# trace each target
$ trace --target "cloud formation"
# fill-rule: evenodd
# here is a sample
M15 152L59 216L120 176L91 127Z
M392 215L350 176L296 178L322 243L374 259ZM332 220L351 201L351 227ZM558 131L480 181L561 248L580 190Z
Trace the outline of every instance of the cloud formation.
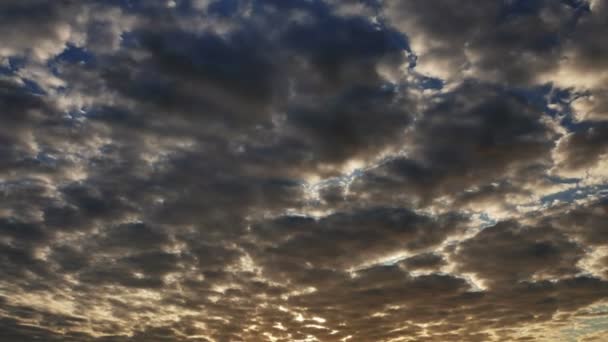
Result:
M7 0L0 2L0 239L0 341L166 342L171 341L600 341L607 335L608 261L608 127L607 0L462 1L280 0L101 0L71 1Z

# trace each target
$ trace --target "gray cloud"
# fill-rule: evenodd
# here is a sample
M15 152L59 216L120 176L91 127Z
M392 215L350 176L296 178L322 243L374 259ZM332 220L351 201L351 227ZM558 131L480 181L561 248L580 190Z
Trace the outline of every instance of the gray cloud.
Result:
M371 196L371 201L391 201L396 198L413 203L428 203L441 196L458 196L461 202L475 201L489 187L492 194L500 199L502 193L512 193L525 192L525 184L542 176L551 165L549 156L557 135L545 121L540 110L517 96L494 89L488 89L479 84L468 84L438 98L436 104L432 105L415 124L408 138L407 155L395 158L366 173L351 185L352 196Z
M536 277L543 279L554 277L558 278L577 274L580 270L575 266L584 254L583 249L575 243L570 241L566 235L551 227L523 227L514 222L501 222L478 233L475 237L460 244L456 253L455 260L462 271L475 273L492 286L510 286L518 282L532 280ZM500 264L500 268L495 267Z
M607 167L605 113L605 1L517 1L457 2L216 0L47 2L30 0L1 2L0 17L0 163L0 339L10 341L392 341L473 341L601 339L602 327L570 331L594 313L608 294L605 228Z

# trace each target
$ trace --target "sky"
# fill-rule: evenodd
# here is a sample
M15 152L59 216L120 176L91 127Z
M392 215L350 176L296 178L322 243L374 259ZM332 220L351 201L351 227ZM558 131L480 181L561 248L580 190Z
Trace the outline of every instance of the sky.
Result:
M574 342L608 341L608 0L1 0L0 13L0 340L8 342L259 342L563 341Z

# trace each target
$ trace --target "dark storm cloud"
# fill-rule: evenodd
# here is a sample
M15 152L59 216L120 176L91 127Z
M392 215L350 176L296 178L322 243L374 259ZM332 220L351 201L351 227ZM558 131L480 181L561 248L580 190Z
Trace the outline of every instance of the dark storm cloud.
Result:
M343 324L349 328L347 332L364 340L384 340L400 336L404 333L400 328L408 327L404 322L412 324L406 331L417 338L436 341L455 340L488 340L481 331L490 328L498 330L551 320L558 311L571 312L605 296L607 290L606 283L594 278L567 278L562 280L513 283L510 287L494 291L473 292L465 280L445 275L436 274L413 277L402 271L396 266L382 266L360 272L354 277L345 276L338 286L325 286L317 292L293 298L292 305L317 314L336 324L336 331ZM443 321L432 329L426 329L426 334L416 324L437 322ZM511 336L508 332L504 330L505 336ZM335 340L328 335L326 340Z
M153 112L147 114L145 119L149 119L150 114L162 115L169 123L172 116L184 116L194 122L200 120L209 123L226 121L230 125L241 125L261 123L268 114L274 93L284 89L285 85L280 85L276 69L272 62L272 54L263 45L262 37L256 37L254 33L238 32L224 38L212 33L201 36L185 31L160 32L151 28L136 33L144 50L150 53L150 58L141 62L125 60L121 68L113 68L104 75L110 87L118 90L146 106Z
M481 194L483 187L491 186L495 195L500 186L507 192L517 192L522 182L535 181L551 163L550 154L556 135L552 128L543 121L542 111L514 94L482 84L468 83L449 93L440 96L415 124L408 138L408 155L390 160L365 174L350 187L354 197L360 192L363 196L373 195L372 200L389 201L402 196L407 202L417 199L424 203L441 196L458 194L463 202L476 200L469 191L468 199L461 193L466 190Z
M604 158L608 152L608 125L604 123L597 123L586 128L582 126L580 130L571 133L561 140L555 151L559 162L559 169L566 171L579 171L588 169L595 166Z
M442 256L436 254L430 253L423 254L419 254L408 258L402 261L401 264L404 267L409 270L437 270L441 266L446 265L446 262Z
M2 173L6 173L13 168L17 169L28 165L19 159L24 154L31 153L32 127L37 122L43 121L48 113L48 105L38 96L30 92L23 86L7 80L2 80L0 83L0 104L2 107L2 112L3 124L0 130L0 138L2 142L2 147L0 150L0 157L2 161Z
M605 246L608 242L608 236L605 229L605 223L608 213L608 206L607 200L603 199L598 201L593 201L586 205L568 208L563 208L566 212L556 213L543 218L543 221L554 225L573 238L589 246Z
M411 112L407 110L408 96L393 91L380 73L381 68L396 70L405 61L403 53L407 46L403 36L388 28L380 27L363 18L341 18L330 13L330 9L320 2L295 2L289 5L270 1L252 5L256 15L273 23L274 35L268 35L263 32L270 29L267 22L241 18L239 27L221 36L212 31L197 34L173 28L159 31L155 26L143 26L132 34L145 57L139 61L125 55L111 61L112 68L102 73L106 86L127 97L127 101L136 101L138 107L132 111L103 109L95 114L96 118L118 127L138 125L168 133L212 136L220 132L242 138L234 144L249 152L245 157L254 158L256 153L273 154L273 160L264 163L277 163L276 167L313 169L344 162L352 158L365 158L397 142L410 121ZM297 15L304 16L300 22L289 18ZM286 11L280 16L275 15L277 10Z
M606 1L544 1L429 2L301 0L49 1L2 1L0 3L0 240L0 340L139 342L146 341L422 341L562 340L572 325L608 297L605 224L606 149L605 96L608 77L604 46ZM581 331L580 339L601 337L602 331Z
M423 73L454 80L472 77L494 82L518 85L549 84L565 89L575 89L586 95L574 102L575 116L580 120L604 121L606 114L605 100L607 73L606 62L606 49L601 39L608 29L604 14L608 8L605 1L519 1L492 1L479 4L473 1L454 3L449 1L429 2L410 2L388 1L384 12L390 22L407 35L418 58L419 68Z
M389 1L385 13L394 25L402 29L412 39L414 47L419 49L422 69L427 72L439 72L441 76L455 76L461 73L469 73L482 79L495 80L517 83L534 82L536 77L555 68L562 57L562 45L579 17L586 11L583 3L563 1L547 1L543 0L517 1L492 1L481 4L474 1L467 1L456 3L448 1L430 2L409 2ZM409 13L416 13L415 17Z
M348 92L335 99L296 108L289 114L288 121L294 125L292 129L295 134L305 135L301 138L307 143L302 147L316 152L315 154L321 161L338 162L351 158L372 154L391 144L403 138L404 129L409 125L410 117L404 110L408 102L401 99L391 90L380 90L376 88L366 87Z
M584 255L583 249L574 242L570 241L566 235L551 227L529 227L521 226L515 222L501 222L496 225L485 229L479 233L475 237L460 244L454 260L462 271L475 273L491 286L510 286L514 283L531 280L535 275L541 279L545 278L571 276L577 274L579 270L576 265ZM495 267L499 264L500 268Z
M336 213L318 220L305 217L282 217L267 223L261 223L252 227L255 238L264 248L257 252L264 263L268 263L266 271L271 274L275 272L288 273L296 268L313 268L343 269L356 266L385 257L403 250L415 251L434 246L442 242L451 234L459 234L466 226L466 219L457 215L450 215L434 218L419 215L404 209L379 207L344 213Z
M3 48L0 53L0 57L20 56L32 54L36 58L46 58L63 50L62 46L69 35L70 26L67 20L68 16L62 16L74 8L68 1L57 1L62 4L57 4L36 0L17 1L9 0L2 3L1 8L2 12L0 30L4 40Z

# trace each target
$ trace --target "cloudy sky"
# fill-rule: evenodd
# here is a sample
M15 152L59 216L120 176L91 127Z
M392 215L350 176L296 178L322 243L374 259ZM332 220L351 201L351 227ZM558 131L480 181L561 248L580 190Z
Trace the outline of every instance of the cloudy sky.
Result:
M1 0L0 9L0 340L10 342L48 341L89 342L211 342L586 341L608 341L608 0Z

